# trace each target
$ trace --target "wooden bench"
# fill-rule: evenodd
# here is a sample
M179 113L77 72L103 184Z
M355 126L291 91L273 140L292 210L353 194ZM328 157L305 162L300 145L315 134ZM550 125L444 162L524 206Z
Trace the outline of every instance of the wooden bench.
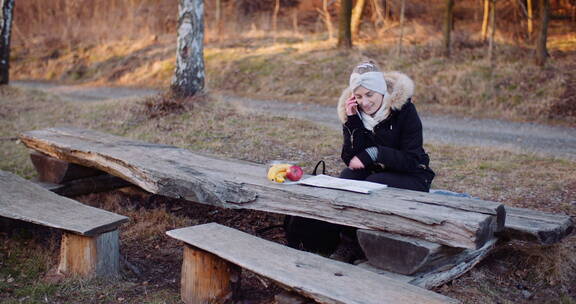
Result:
M168 235L185 243L182 268L181 287L182 300L186 303L221 303L232 297L239 277L239 268L246 269L272 280L289 290L293 290L320 303L376 304L393 303L456 303L457 301L421 288L384 277L352 265L332 260L313 254L297 250L247 234L231 228L213 223L167 231Z
M118 226L129 219L128 218L111 212L88 206L53 193L33 183L15 175L4 171L0 171L0 216L11 219L19 220L63 230L58 271L63 274L70 276L107 276L117 276L119 272L119 243Z
M21 135L22 142L30 148L62 161L95 168L121 178L151 193L226 208L242 208L317 219L360 228L359 233L369 232L368 243L363 243L364 250L386 254L380 255L391 267L372 259L371 264L410 276L405 280L417 285L431 288L457 277L478 263L495 245L496 237L501 239L512 238L547 244L560 241L574 230L574 224L569 216L553 214L518 208L506 207L502 204L478 199L464 198L389 188L366 195L336 190L271 183L265 177L266 169L264 165L207 156L172 146L137 141L90 130L67 128L54 128L28 132ZM395 252L386 251L386 244L394 243Z

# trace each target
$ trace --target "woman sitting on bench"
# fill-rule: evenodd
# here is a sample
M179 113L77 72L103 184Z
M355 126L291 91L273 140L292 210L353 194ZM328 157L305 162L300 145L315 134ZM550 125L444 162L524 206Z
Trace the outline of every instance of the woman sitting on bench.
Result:
M382 73L374 62L364 62L355 67L350 77L349 85L343 92L338 103L338 115L343 124L344 140L341 157L347 167L340 174L341 178L367 181L384 184L391 187L428 192L435 174L429 167L429 158L423 147L422 125L412 100L414 85L411 79L402 73L394 72ZM288 240L290 245L313 251L326 252L333 251L331 258L347 262L351 262L362 257L362 252L357 242L355 228L302 218L291 218L288 224Z

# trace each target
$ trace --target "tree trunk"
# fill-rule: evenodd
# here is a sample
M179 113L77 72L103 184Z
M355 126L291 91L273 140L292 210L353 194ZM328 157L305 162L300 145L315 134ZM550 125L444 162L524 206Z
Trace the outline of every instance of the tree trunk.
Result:
M391 15L392 15L391 11L391 7L390 3L386 0L383 0L384 7L385 13L385 19L387 20L391 20Z
M446 7L444 25L444 56L446 57L450 57L450 51L451 33L453 26L453 14L454 0L446 0Z
M401 0L400 19L400 34L397 47L397 56L400 57L402 52L402 44L404 28L404 18L405 4L405 0Z
M532 0L527 0L527 21L528 39L531 40L533 31L533 17Z
M277 31L277 23L278 15L280 8L280 0L275 0L275 4L273 12L272 20L273 26L273 30L274 42L276 41Z
M333 38L333 26L330 13L328 8L329 6L328 0L323 0L322 6L322 10L318 9L317 9L326 26L326 27L328 34L328 40L332 40Z
M0 0L1 5L2 4L0 28L1 37L0 38L0 85L9 83L9 65L10 49L11 31L12 25L14 4L14 0Z
M371 2L373 10L374 18L373 16L375 28L385 23L385 14L383 13L383 9L381 0L370 0L373 2Z
M362 16L364 9L366 1L364 0L357 0L357 1L352 11L351 24L352 37L357 37L358 33L359 33Z
M540 17L540 26L538 34L536 49L536 64L543 67L545 65L548 53L546 43L547 45L547 33L549 18L549 10L550 4L549 0L540 0L539 6L540 12L539 11Z
M491 0L484 0L484 8L483 21L482 25L481 38L483 42L486 42L488 34L488 25L490 8L490 4Z
M495 21L495 8L496 0L490 0L491 1L490 16L490 32L489 45L488 56L490 64L494 63L493 62L494 44L496 22Z
M352 8L352 0L341 0L339 19L339 31L337 47L342 48L348 48L348 49L352 47L351 22Z
M220 40L222 32L222 17L221 19L222 11L222 5L221 0L216 0L216 6L215 19L217 28L217 32L218 40Z
M177 59L175 73L171 87L173 93L179 97L191 97L204 88L205 72L203 53L204 25L203 15L204 7L203 0L179 0L179 10L177 50Z
M293 30L295 34L299 34L298 17L298 8L296 7L294 7L292 13L292 20Z

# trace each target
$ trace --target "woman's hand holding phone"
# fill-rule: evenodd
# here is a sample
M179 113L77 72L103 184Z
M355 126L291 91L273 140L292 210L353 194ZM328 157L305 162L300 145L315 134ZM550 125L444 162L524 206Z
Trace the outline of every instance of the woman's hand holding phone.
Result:
M355 97L353 95L347 99L345 104L346 114L349 116L357 114L358 108L358 104L356 101Z

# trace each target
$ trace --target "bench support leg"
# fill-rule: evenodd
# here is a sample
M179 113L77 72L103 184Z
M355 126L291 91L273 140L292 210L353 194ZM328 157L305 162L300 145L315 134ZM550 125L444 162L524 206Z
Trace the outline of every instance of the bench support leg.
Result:
M357 234L359 243L363 250L370 264L378 268L406 275L410 275L424 270L437 268L449 263L463 251L463 249L450 247L411 237L377 231L358 229Z
M62 236L60 255L60 262L57 271L67 276L73 276L90 277L94 276L101 277L116 277L119 273L119 237L118 230L114 230L93 237L64 232Z
M239 287L240 270L237 266L222 259L217 256L203 250L186 245L184 247L181 281L181 295L183 302L188 304L211 303L224 303L233 299L235 292Z

